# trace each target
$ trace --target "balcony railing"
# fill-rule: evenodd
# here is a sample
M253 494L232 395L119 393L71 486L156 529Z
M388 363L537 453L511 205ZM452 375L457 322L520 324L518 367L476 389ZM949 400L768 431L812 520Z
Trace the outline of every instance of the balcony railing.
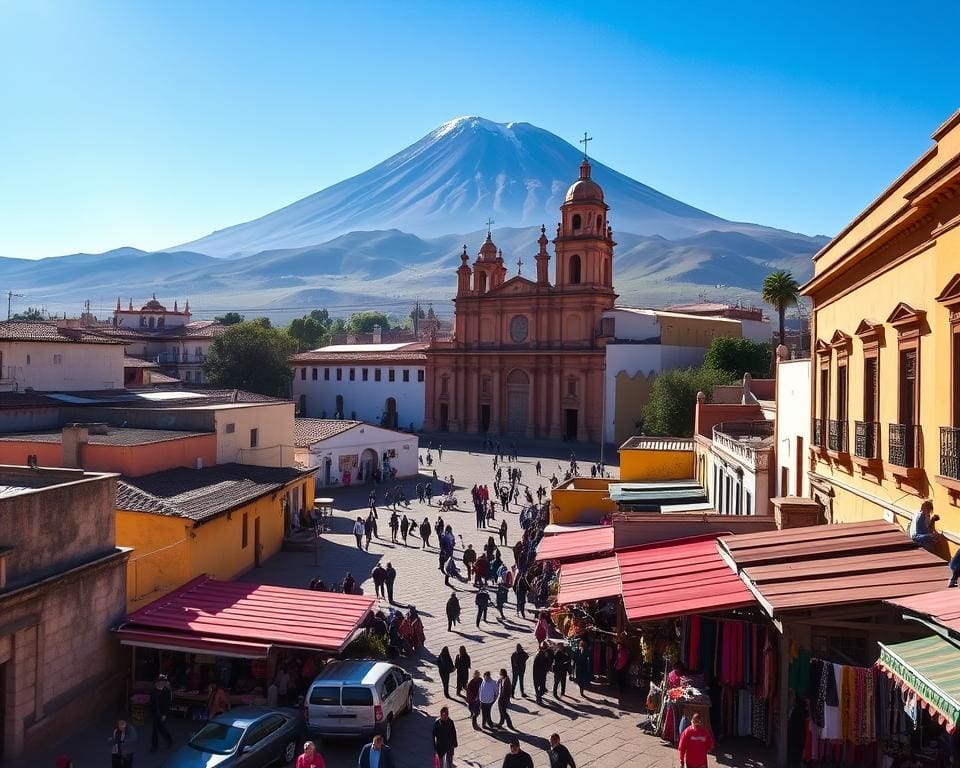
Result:
M828 450L839 453L848 453L848 429L846 420L828 420Z
M904 424L889 424L888 451L889 463L894 466L906 468L920 468L919 448L920 444L918 425Z
M812 434L812 442L813 446L820 447L824 447L824 420L819 418L814 418L812 421L811 436Z
M940 475L955 480L960 480L960 428L940 427Z
M880 424L877 422L865 422L857 421L855 424L855 456L864 459L880 459L880 454L879 446Z
M768 468L772 448L773 422L766 420L734 421L717 424L713 429L713 443L741 462L751 469L764 470Z

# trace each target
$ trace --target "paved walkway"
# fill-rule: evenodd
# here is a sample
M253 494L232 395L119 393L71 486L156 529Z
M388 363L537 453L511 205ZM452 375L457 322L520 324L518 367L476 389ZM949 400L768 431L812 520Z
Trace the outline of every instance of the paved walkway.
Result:
M315 566L313 552L284 552L242 577L249 581L303 587L316 575L329 583L340 580L350 570L367 593L374 593L369 573L379 560L390 561L399 572L394 596L399 604L415 604L424 621L427 645L419 657L400 661L416 679L415 712L397 722L392 744L399 768L429 768L433 765L429 731L443 703L449 703L461 743L456 755L456 766L500 766L512 732L474 732L462 697L445 701L435 665L436 654L447 644L454 656L459 645L465 645L475 668L497 675L501 667L509 669L509 656L518 641L533 655L536 644L532 634L533 621L516 618L512 604L506 608L503 622L492 605L488 615L494 620L476 629L472 586L457 584L463 611L460 632L447 633L444 605L449 594L438 568L436 546L421 552L418 540L411 538L409 547L389 543L388 513L380 513L380 534L388 539L374 539L369 552L357 550L350 528L355 515L365 510L369 487L336 490L333 529L322 541L319 566ZM581 768L676 766L676 749L641 731L640 701L627 699L621 707L612 691L604 686L591 686L581 699L573 683L560 701L548 695L541 707L531 698L516 699L510 713L523 748L532 754L536 768L548 765L544 750L550 733L558 732ZM461 505L470 507L469 488L476 482L493 483L492 457L476 452L445 450L439 463L434 449L434 467L440 477L454 475ZM71 739L31 766L48 766L59 751L69 752L79 768L109 763L104 743L110 726L106 723ZM747 768L763 768L762 751L751 741L737 741L720 749L717 764ZM443 516L458 535L458 556L461 537L479 551L493 530L476 531L472 509ZM320 747L328 768L353 768L361 745L356 742L326 742ZM158 768L164 755L148 754L149 729L142 735L136 768ZM435 521L439 509L412 501L407 517ZM534 457L520 459L524 482L536 478ZM519 533L517 509L507 514L510 545ZM541 458L546 476L558 468L558 451L550 458ZM181 744L191 729L191 723L176 723ZM407 481L408 495L415 498L414 481ZM528 662L527 691L532 691Z

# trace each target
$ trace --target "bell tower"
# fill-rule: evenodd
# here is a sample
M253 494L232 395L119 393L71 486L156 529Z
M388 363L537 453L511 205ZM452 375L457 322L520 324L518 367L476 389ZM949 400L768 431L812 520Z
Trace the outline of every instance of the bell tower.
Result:
M580 169L580 178L569 187L561 208L561 218L554 241L556 256L556 287L562 290L584 288L613 292L612 268L614 243L607 215L609 208L604 201L603 189L591 178L592 169L586 153L586 142L592 140L584 133L584 154Z

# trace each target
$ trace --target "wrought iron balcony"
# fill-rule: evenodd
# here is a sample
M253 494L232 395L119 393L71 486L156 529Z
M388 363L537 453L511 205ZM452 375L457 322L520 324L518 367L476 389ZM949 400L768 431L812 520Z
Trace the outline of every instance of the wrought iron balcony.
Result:
M911 468L920 468L920 429L918 425L906 424L889 424L888 459L890 464L896 467Z
M824 440L824 419L818 418L813 418L811 431L812 441L812 445L818 447L822 447L825 445Z
M946 427L940 427L940 475L954 480L960 480L960 428Z
M828 450L839 453L848 453L848 429L846 420L828 420Z
M879 445L880 425L878 422L867 422L855 421L855 456L859 458L868 459L880 459Z

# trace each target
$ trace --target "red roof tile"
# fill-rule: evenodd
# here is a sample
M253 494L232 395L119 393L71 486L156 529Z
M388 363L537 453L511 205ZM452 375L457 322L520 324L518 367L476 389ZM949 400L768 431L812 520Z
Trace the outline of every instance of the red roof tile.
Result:
M575 559L581 559L588 556L606 554L612 552L614 547L614 531L612 525L600 527L549 535L542 538L538 546L536 557L536 561Z
M348 420L295 418L295 446L300 447L306 447L318 442L340 434L364 423L358 420Z
M115 344L120 342L78 329L62 328L51 322L43 321L0 321L0 340L5 341L39 342L52 343L78 343Z
M611 555L588 560L562 563L560 573L560 584L558 599L559 604L567 604L604 598L620 596L622 588L617 556Z

